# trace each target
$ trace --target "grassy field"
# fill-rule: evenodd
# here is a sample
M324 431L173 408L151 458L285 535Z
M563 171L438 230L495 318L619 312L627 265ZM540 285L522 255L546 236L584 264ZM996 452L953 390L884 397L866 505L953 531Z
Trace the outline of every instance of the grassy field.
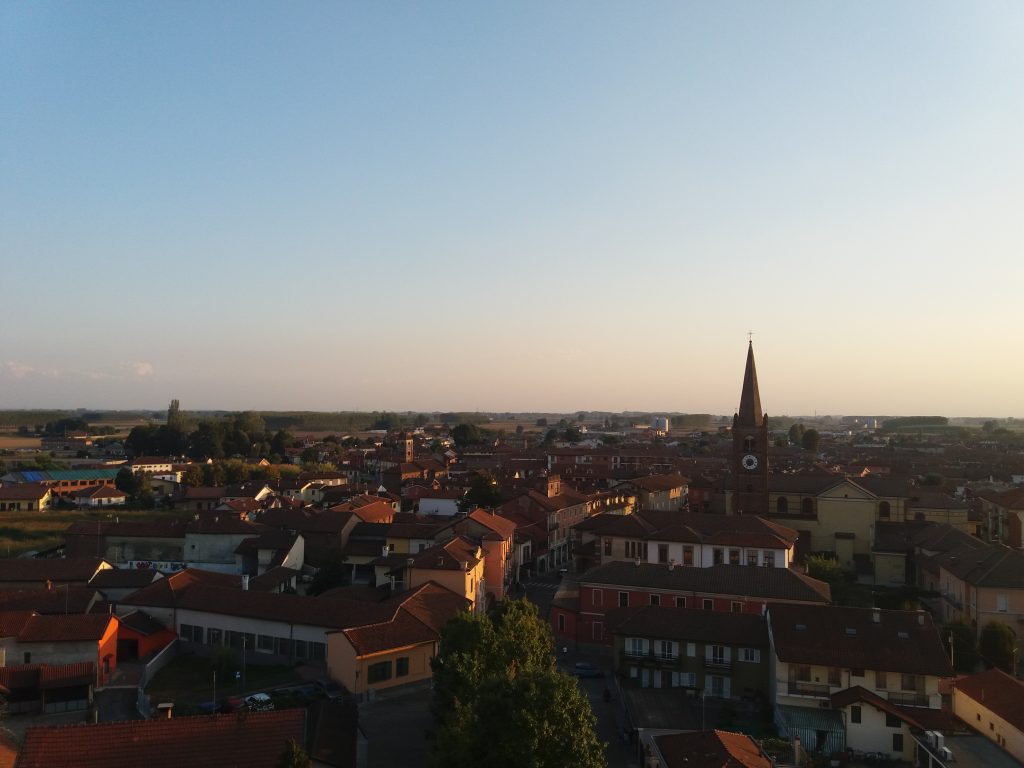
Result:
M10 434L0 434L0 451L6 450L11 451L15 451L21 449L39 450L41 446L41 438L37 437L27 437Z
M64 540L63 532L74 522L120 520L180 519L191 515L150 510L130 510L118 509L104 512L91 511L53 510L41 512L0 512L0 557L15 557L27 551L40 551L62 544Z

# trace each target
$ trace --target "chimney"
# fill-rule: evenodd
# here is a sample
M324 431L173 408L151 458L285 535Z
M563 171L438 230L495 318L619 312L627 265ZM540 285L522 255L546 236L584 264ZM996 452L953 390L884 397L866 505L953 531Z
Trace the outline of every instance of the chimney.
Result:
M46 580L46 588L48 592L53 590L53 584L52 580L47 579L49 580Z
M925 622L925 614L923 610L919 610L917 617L919 626L924 626Z
M389 545L388 544L384 544L383 546L382 544L382 557L387 557L390 553Z
M640 558L636 558L634 562L635 562L635 566L638 567L641 563L641 562Z
M250 578L248 574L243 574L241 578L241 587L243 591L248 591L249 587L249 580Z
M157 704L157 709L161 716L167 719L172 719L173 702L165 702Z
M877 609L872 612L872 619L873 623L880 623L880 613Z

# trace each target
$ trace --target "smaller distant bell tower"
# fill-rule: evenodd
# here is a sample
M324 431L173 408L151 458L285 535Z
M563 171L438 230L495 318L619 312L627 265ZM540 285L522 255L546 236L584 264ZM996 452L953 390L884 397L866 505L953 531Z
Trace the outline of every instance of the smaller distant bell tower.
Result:
M732 497L729 512L733 514L767 515L768 511L768 416L762 412L751 339L749 343L739 409L734 418L732 433L733 442L732 459Z

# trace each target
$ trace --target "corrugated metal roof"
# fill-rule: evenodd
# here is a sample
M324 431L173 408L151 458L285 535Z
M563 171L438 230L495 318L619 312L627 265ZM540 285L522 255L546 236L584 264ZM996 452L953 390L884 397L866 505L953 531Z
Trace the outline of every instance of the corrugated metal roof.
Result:
M799 736L803 749L807 751L817 751L829 754L845 751L845 728L841 713L835 710L820 708L808 708L779 705L776 708L776 723L779 727L781 736L790 740L795 736ZM824 734L824 744L819 743L820 734Z

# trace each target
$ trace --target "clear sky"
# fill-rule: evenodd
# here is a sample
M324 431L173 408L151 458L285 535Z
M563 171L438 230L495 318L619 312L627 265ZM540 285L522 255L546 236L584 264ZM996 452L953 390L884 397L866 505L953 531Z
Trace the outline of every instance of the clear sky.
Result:
M174 396L187 408L462 410L650 410L732 413L738 402L748 330L752 328L764 408L770 413L1024 415L1024 3L1018 2L433 2L56 2L5 0L0 15L0 407L162 408Z

